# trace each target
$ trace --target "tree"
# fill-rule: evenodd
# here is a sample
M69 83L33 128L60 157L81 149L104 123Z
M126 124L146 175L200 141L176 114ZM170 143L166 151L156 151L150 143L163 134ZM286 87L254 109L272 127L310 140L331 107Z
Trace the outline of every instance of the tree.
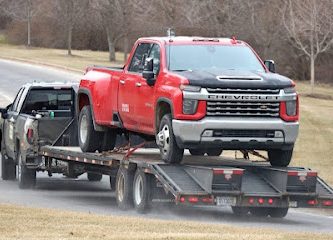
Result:
M58 14L54 15L57 17L61 16L60 17L59 21L62 21L62 25L65 25L66 37L67 47L67 51L68 55L72 55L72 43L73 29L78 21L84 16L84 14L88 7L88 0L58 0L57 9Z
M310 81L311 85L311 93L314 93L315 77L315 63L318 56L323 53L328 51L333 44L333 0L287 0L282 10L283 16L283 23L291 43L299 50L305 54L310 60L310 73L311 77Z
M3 9L6 14L11 17L20 21L23 21L27 23L27 42L26 44L29 48L31 45L31 24L33 17L37 15L39 9L37 1L33 0L19 0L13 1L5 0L1 3L3 3Z

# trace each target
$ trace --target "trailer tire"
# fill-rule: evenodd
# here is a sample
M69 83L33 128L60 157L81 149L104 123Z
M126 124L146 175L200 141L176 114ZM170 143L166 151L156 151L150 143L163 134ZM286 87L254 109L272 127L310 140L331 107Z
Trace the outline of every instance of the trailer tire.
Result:
M208 156L220 156L222 154L223 150L223 149L218 148L214 148L212 149L208 149L206 152Z
M268 153L268 158L272 166L283 167L287 167L292 159L293 149L289 150L285 150L277 149L279 150L273 149L275 150L269 150Z
M22 189L27 189L34 188L36 184L36 170L34 169L30 169L24 164L22 160L22 156L20 152L18 154L18 180L19 188Z
M144 173L139 167L136 171L134 178L133 185L133 198L134 206L137 212L141 213L145 213L150 209L151 205L151 193L152 185L151 187L152 180L152 176L149 174Z
M269 211L269 215L273 218L283 218L287 215L289 208L270 208Z
M3 180L15 180L16 178L16 165L13 159L9 158L6 159L6 158L2 152L1 155L1 175Z
M101 148L101 144L100 139L102 136L102 132L99 132L95 131L92 118L91 109L89 105L83 107L79 115L78 131L78 135L79 145L82 151L85 152L95 152L95 151L100 149Z
M205 155L205 150L199 149L189 149L190 154L193 156L201 156Z
M88 180L91 181L101 181L101 180L103 176L102 174L88 172L87 175Z
M159 128L159 132L156 136L159 147L162 160L167 163L180 163L182 160L184 152L184 149L178 147L175 137L173 133L172 124L172 118L171 114L166 114L162 117Z
M249 208L247 207L239 207L233 206L231 207L234 214L235 215L239 217L241 217L246 216L249 212Z
M133 206L133 185L134 171L129 170L131 169L126 169L125 167L121 166L118 170L116 180L116 199L118 207L122 210L126 210L132 208Z
M269 214L269 208L263 207L252 207L250 208L249 209L250 213L254 216L259 217L267 217Z

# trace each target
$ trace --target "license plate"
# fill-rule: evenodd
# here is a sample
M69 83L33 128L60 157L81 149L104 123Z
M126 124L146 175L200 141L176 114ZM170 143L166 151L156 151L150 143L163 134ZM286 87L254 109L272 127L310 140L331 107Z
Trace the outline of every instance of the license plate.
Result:
M216 205L219 206L235 206L236 204L236 198L234 197L216 197Z
M296 208L298 204L297 205L297 201L290 201L289 203L289 207L291 207Z

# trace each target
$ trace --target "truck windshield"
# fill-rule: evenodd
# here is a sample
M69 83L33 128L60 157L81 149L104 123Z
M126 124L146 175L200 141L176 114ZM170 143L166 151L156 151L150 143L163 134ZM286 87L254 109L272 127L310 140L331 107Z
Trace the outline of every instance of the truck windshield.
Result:
M256 56L250 48L245 46L237 46L215 45L171 45L167 50L169 70L174 71L184 71L207 70L211 69L232 70L236 70L259 71L263 72L265 71L262 65Z

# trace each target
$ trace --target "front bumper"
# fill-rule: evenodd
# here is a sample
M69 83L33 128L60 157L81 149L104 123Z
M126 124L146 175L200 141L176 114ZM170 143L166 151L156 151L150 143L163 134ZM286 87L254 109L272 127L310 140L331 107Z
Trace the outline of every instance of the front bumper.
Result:
M258 150L277 149L288 149L292 148L297 138L299 126L299 122L286 122L278 118L237 118L221 117L217 118L211 117L207 117L198 121L174 120L172 122L174 135L175 135L178 146L182 148L210 148L219 147L227 150L254 149ZM239 136L235 137L213 136L201 136L206 130L267 130L282 131L283 136L275 137L253 137L249 136L243 137Z

